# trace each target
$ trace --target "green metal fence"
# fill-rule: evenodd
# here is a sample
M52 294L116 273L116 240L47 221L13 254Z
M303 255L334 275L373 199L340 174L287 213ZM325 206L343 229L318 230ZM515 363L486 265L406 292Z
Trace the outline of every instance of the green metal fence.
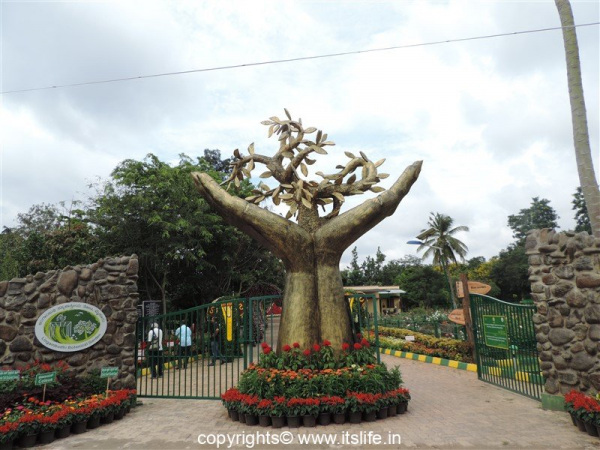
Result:
M509 303L487 296L475 294L470 294L470 300L478 368L478 377L482 380L535 399L541 400L542 389L544 382L540 370L534 326L532 318L537 308L533 305L523 305Z
M354 334L360 333L364 334L371 333L375 343L376 353L378 364L380 361L379 338L378 330L379 320L378 314L379 310L379 301L376 295L372 294L351 294L345 296L348 301L350 318L351 323Z
M237 385L240 373L252 363L257 362L262 351L260 344L264 341L274 348L277 342L282 304L280 295L248 298L234 298L166 314L139 318L137 324L136 358L137 390L139 397L217 399L228 389ZM349 308L354 331L366 333L373 329L376 342L378 342L377 323L377 298L361 295L363 303L359 300ZM371 297L376 309L371 315L364 304L364 300ZM150 348L154 336L160 341L159 348L155 349ZM378 361L380 348L376 344Z

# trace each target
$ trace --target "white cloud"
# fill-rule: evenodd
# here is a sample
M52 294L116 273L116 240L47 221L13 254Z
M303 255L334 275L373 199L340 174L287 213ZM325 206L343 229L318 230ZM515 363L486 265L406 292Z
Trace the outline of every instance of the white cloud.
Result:
M153 152L165 161L176 161L179 152L198 157L205 148L220 149L224 156L255 141L258 150L269 153L277 146L258 122L272 115L282 115L284 106L306 123L323 129L337 144L330 159L320 157L315 169L329 171L344 158L343 150L364 151L371 159L387 158L382 170L392 175L383 185L388 187L406 166L419 159L424 159L422 175L396 212L357 242L360 258L373 255L379 245L390 260L416 251L404 243L425 227L430 211L452 215L457 225L468 225L472 231L461 236L471 249L469 256L494 256L512 240L506 217L528 206L533 196L547 197L558 211L562 229L574 226L570 201L578 181L573 153L565 64L560 32L554 31L288 63L6 95L0 108L3 132L1 224L12 225L18 212L26 211L33 203L67 201L85 188L85 179L107 176L119 161ZM553 2L291 2L179 2L4 3L2 21L2 90L6 90L204 68L444 40L555 26L560 24ZM598 82L598 26L578 29L592 148L598 166ZM573 2L576 23L598 21L598 2ZM349 208L365 198L348 200ZM350 248L342 261L350 261Z

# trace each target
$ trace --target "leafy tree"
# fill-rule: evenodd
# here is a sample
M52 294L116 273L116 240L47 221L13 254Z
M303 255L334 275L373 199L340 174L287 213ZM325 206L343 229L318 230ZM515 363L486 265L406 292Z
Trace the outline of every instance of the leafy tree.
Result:
M513 236L517 241L517 245L523 245L527 234L530 230L546 228L559 228L557 221L559 217L554 209L549 205L550 201L546 199L539 199L539 197L533 197L530 208L521 209L518 214L508 216L508 225L513 231Z
M530 285L528 277L528 258L525 252L524 246L513 244L505 250L501 251L498 257L494 258L490 273L492 280L496 283L500 290L500 298L506 301L514 302L528 297L530 293Z
M422 266L422 259L412 255L407 255L402 258L390 261L382 267L381 274L381 284L386 286L393 285L397 285L398 276L408 267L413 266Z
M362 265L362 272L364 275L364 285L381 285L382 275L382 268L386 257L381 251L378 246L377 252L375 258L368 256L365 259Z
M397 277L396 282L405 293L402 297L403 306L410 308L421 306L426 307L442 306L447 305L449 298L447 283L443 274L428 265L414 265L405 267L401 274Z
M352 250L352 259L349 268L342 271L341 270L341 274L344 286L357 286L364 285L364 275L360 266L358 262L358 256L357 247L355 246Z
M198 157L195 161L183 154L178 165L171 166L150 153L143 161L125 160L113 171L111 180L102 186L88 215L108 254L137 253L140 263L140 290L148 298L162 299L166 310L168 298L176 307L185 307L210 301L221 295L238 293L259 280L281 282L281 271L273 257L264 249L252 244L248 238L226 224L203 199L194 194L190 175L192 171L202 170L221 182L227 175L215 169L224 167L220 162L218 151L208 151L208 159ZM248 194L252 187L246 180L242 185L241 194Z
M585 231L592 234L592 230L590 221L585 201L581 187L577 187L576 191L573 195L574 198L572 202L573 208L572 208L575 212L576 227L574 231L580 232Z
M422 230L421 236L424 241L418 248L418 252L424 250L423 259L433 255L433 264L441 266L444 271L449 284L452 286L452 279L448 269L448 262L457 262L457 257L464 261L468 249L466 245L453 235L461 231L469 231L468 226L458 226L453 228L454 220L449 216L438 213L431 213L428 223L429 228ZM453 290L454 289L450 289L450 296L453 307L456 308L457 304Z

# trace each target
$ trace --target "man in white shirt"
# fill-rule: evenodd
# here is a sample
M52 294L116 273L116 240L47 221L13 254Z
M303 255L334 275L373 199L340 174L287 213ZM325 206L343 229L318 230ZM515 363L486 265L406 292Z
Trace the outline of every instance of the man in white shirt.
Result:
M163 348L162 344L163 338L163 333L156 322L151 325L151 329L149 330L147 339L148 345L147 345L149 364L151 368L152 378L163 377ZM158 373L157 370L157 365L158 367Z
M186 322L182 320L179 328L175 332L176 337L179 339L179 355L177 369L180 369L182 365L182 359L184 369L187 369L188 360L191 355L192 338L192 334L191 329L184 323Z

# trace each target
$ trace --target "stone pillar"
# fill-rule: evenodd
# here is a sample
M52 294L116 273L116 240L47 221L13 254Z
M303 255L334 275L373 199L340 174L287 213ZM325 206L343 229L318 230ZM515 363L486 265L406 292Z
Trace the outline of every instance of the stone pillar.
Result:
M533 317L542 372L545 380L543 405L553 409L560 409L562 395L572 389L591 393L600 392L600 241L587 233L558 232L544 229L531 231L527 236L526 248L529 259L529 276L533 299L537 307L537 312Z
M135 375L134 371L138 293L137 286L138 260L136 255L102 259L88 266L67 267L63 270L37 274L0 282L0 368L19 368L37 360L47 363L54 363L64 359L79 375L104 366L116 366L120 369L118 379L112 383L114 389L135 387ZM42 313L53 306L69 302L80 302L90 304L100 309L107 318L107 330L102 339L92 347L76 352L58 352L42 346L35 336L35 323Z

